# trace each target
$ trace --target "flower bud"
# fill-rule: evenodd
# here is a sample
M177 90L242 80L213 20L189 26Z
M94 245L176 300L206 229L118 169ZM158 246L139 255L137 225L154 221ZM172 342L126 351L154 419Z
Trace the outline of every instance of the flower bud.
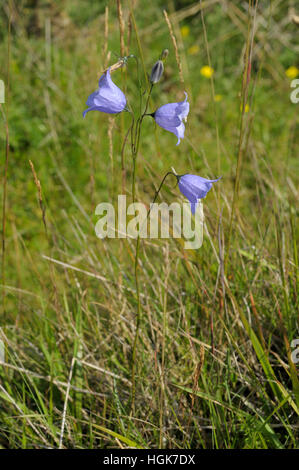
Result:
M162 75L164 70L164 66L162 61L160 60L158 60L154 65L151 72L150 78L150 82L153 84L157 83L160 79Z
M165 60L167 57L169 53L169 50L168 49L164 49L161 54L161 55L160 59L163 60Z

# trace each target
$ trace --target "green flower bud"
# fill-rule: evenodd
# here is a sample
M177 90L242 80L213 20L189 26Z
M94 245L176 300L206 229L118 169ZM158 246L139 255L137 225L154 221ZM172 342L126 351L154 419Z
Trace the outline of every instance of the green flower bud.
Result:
M165 60L167 57L169 53L169 50L168 49L164 49L161 54L160 58L161 60Z

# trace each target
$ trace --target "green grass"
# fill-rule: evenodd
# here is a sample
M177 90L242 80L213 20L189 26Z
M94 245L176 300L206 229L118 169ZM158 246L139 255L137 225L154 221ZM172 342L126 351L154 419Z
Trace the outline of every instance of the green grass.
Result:
M82 11L77 0L65 0L52 7L44 0L39 0L33 10L29 2L12 0L0 8L0 78L6 83L6 101L2 109L8 120L10 149L8 157L4 274L1 284L1 338L5 345L5 364L0 364L0 448L96 448L119 447L154 448L298 448L299 383L297 366L291 361L291 341L299 337L298 312L298 105L290 103L291 81L284 72L296 62L298 27L287 18L291 2L260 2L257 14L248 102L251 109L244 116L244 134L240 182L227 258L228 238L235 183L241 112L243 62L247 38L248 14L239 2L230 2L227 9L219 2L203 1L207 45L197 1L135 2L134 13L145 69L148 73L164 47L170 49L162 81L154 87L149 112L162 104L182 99L184 88L189 92L190 108L185 138L177 148L175 136L157 127L150 118L144 120L137 164L137 200L150 204L163 175L173 167L179 174L193 173L212 178L218 176L218 163L222 178L204 200L205 229L203 246L195 252L186 250L178 240L145 240L140 243L139 274L141 320L136 363L136 396L133 414L130 409L132 354L138 304L134 274L135 240L98 239L95 234L95 207L102 201L114 201L122 189L121 152L123 137L130 125L129 112L115 117L93 112L81 119L87 97L95 88L103 68L118 61L120 40L116 2L92 2ZM134 60L127 67L112 76L136 108L139 90ZM127 52L141 56L127 2L122 2ZM185 88L180 82L175 53L163 13L165 5L172 23L182 64ZM211 59L215 92L222 100L213 103L210 80L200 75L200 67L208 64L207 43ZM4 117L0 129L1 169L1 202L3 198L6 141ZM159 201L184 201L170 179L159 196ZM125 149L126 195L131 200L132 164L129 144ZM43 217L30 159L41 185ZM108 44L105 39L105 4L109 4ZM181 26L189 26L189 34L181 35ZM195 55L189 52L193 45L200 46ZM219 162L216 125L219 133ZM213 317L213 343L210 336ZM8 25L11 10L11 35Z

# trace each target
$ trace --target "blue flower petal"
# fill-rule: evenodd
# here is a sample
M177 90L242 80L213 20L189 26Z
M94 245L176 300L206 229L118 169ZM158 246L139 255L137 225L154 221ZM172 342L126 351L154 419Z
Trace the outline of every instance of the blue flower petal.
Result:
M88 108L89 109L84 110L82 114L83 114L83 118L85 118L87 112L94 110L99 110L100 112L100 109L96 106L92 106Z
M221 177L215 180L211 180L201 177L197 175L186 174L179 177L179 181L178 185L180 190L183 195L185 195L190 202L191 208L192 213L194 214L196 209L196 205L199 199L201 199L205 197L208 191L212 188L212 184L218 181Z
M184 119L185 121L189 112L189 104L187 100L188 97L185 91L185 100L181 102L175 103L169 103L158 108L154 114L154 118L158 125L168 131L171 132L177 136L178 140L176 145L179 145L181 138L184 138L185 127L182 121Z
M113 82L110 75L110 67L101 77L99 80L99 86L98 90L92 93L88 98L86 103L89 108L83 114L83 118L88 111L95 110L111 114L115 114L123 111L126 106L126 98L124 94Z

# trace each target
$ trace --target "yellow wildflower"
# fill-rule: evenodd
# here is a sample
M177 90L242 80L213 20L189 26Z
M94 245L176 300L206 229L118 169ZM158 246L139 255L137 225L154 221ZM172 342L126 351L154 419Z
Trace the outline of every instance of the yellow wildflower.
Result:
M180 30L181 32L182 37L184 38L188 36L190 32L190 30L189 26L182 26Z
M198 54L200 47L199 49L199 45L195 44L188 49L188 54L193 55L194 55Z
M245 110L244 108L245 113L248 113L250 108L248 103L245 104ZM240 110L242 113L242 103L240 106Z
M217 102L221 101L223 97L222 96L221 94L216 94L214 97L214 101Z
M290 66L285 72L286 76L291 79L292 79L296 78L299 74L299 69L295 66Z
M200 70L200 74L206 78L211 78L214 73L214 69L211 67L207 65L203 66Z

